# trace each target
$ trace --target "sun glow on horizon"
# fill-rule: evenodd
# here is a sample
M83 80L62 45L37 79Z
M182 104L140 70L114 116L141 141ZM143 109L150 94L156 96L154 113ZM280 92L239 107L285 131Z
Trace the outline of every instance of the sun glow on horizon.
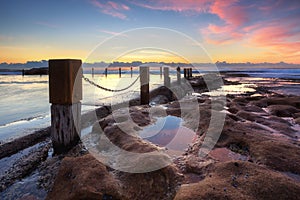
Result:
M300 1L248 1L244 0L236 1L232 0L226 1L215 0L209 1L143 1L143 3L136 1L123 1L115 0L109 3L101 0L68 2L70 1L36 1L30 5L26 3L16 3L15 0L1 2L2 11L0 21L0 63L24 63L28 61L34 61L61 58L74 58L89 62L110 62L114 61L127 62L138 60L144 62L165 62L202 63L224 61L231 63L241 63L246 62L259 63L268 62L277 63L282 62L300 64L300 31L299 27ZM122 56L130 49L140 48L139 44L148 44L144 47L166 47L168 54L162 53L137 52ZM89 59L91 52L100 44L112 39L116 39L112 46L108 45L94 57ZM197 42L204 46L207 56L197 50ZM176 35L186 36L186 40L177 40ZM157 31L149 32L150 28L157 28ZM56 7L61 9L44 9ZM132 33L135 29L137 34Z

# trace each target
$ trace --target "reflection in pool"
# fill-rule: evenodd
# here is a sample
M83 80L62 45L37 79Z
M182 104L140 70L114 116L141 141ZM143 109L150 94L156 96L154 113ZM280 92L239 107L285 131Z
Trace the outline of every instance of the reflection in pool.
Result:
M188 145L192 143L196 137L196 133L193 131L183 126L182 125L182 119L177 117L169 115L165 117L160 117L156 118L156 122L144 128L140 133L140 137L149 141L161 147L165 147L168 153L172 155L180 155L184 152Z
M224 85L220 88L216 90L211 91L203 93L201 93L207 95L212 96L218 96L230 94L241 94L249 92L254 92L257 90L253 89L257 86L255 84L251 84L243 83L244 84L228 85Z

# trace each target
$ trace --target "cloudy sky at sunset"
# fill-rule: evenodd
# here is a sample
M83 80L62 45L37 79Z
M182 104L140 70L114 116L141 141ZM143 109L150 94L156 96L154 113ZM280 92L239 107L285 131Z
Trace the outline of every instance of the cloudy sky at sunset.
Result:
M25 62L31 60L45 60L53 58L76 58L85 59L98 44L114 36L127 35L118 33L133 29L147 27L157 27L174 30L188 36L201 44L209 55L213 62L219 61L236 62L277 62L300 63L300 0L259 0L255 1L241 0L152 0L145 1L135 0L112 1L94 0L55 0L49 1L35 0L0 0L0 7L0 62ZM105 54L99 55L99 59L108 62L112 59L107 55L116 53L107 48ZM155 56L150 57L156 61L170 60L170 54L160 54L159 58ZM143 60L143 54L137 52L140 56L125 57L122 61ZM189 62L202 62L201 57L194 56ZM131 49L132 39L126 43L127 49ZM165 40L166 43L172 43L172 39L177 40L170 35L170 40ZM192 49L190 54L197 55ZM122 37L124 41L130 39L126 37Z

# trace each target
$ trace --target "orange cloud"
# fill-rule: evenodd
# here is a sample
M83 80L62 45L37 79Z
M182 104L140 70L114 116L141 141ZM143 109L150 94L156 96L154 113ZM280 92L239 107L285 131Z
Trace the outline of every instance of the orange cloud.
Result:
M114 17L122 19L126 19L127 17L123 12L123 11L127 11L131 9L130 8L124 4L120 3L118 3L111 1L103 1L106 3L101 3L100 1L94 0L89 1L96 7L100 9L100 13L101 12L105 14L110 15Z

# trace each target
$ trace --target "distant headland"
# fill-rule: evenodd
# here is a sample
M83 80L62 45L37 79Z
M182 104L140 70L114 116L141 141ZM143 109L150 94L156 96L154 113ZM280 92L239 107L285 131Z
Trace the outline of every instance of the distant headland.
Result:
M225 61L218 61L214 63L177 63L173 62L169 63L165 62L143 62L139 61L127 62L121 62L115 61L111 63L106 62L102 61L101 62L87 63L83 63L83 68L89 68L102 69L108 67L137 67L143 64L149 64L154 66L159 65L167 65L173 67L193 67L191 66L198 67L213 67L217 66L219 68L242 68L246 69L257 68L299 68L300 64L288 63L284 62L272 63L268 62L256 63L249 62L239 63L229 63ZM40 61L28 61L25 63L5 63L7 62L0 63L0 72L11 71L15 71L26 70L36 68L48 68L48 60L42 60Z

